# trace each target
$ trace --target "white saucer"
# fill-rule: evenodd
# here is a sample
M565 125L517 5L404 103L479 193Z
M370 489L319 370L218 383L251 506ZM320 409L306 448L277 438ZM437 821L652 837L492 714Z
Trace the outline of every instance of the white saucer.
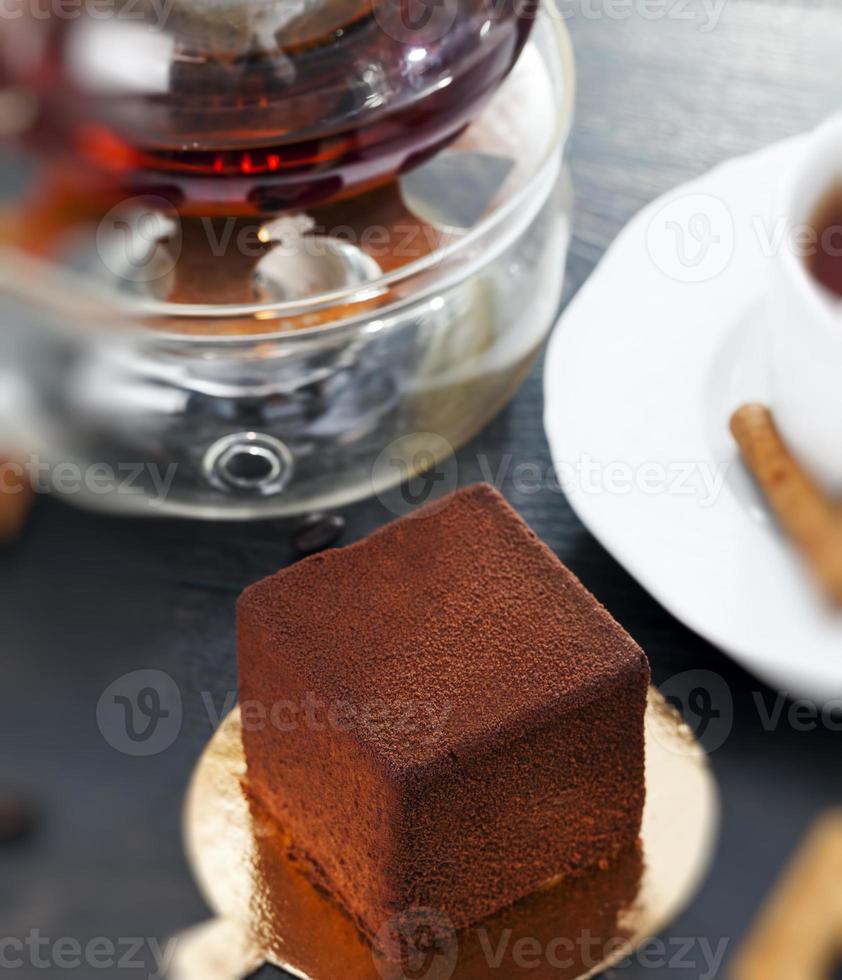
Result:
M545 373L545 424L556 470L573 509L596 537L673 615L779 690L823 702L842 696L842 614L831 609L800 559L777 528L742 464L728 430L729 415L743 400L768 400L764 305L771 249L777 247L771 202L777 180L799 149L798 139L725 164L650 205L626 227L563 316L549 345Z

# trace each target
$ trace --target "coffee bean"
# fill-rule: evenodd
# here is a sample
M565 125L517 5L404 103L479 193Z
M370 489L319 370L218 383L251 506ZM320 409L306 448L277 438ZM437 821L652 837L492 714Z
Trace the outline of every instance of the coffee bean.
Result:
M16 843L29 837L34 830L36 819L34 807L26 800L11 798L0 798L0 845L5 844Z
M346 525L345 519L341 515L312 514L300 522L294 529L292 533L292 545L302 556L311 555L329 548L335 545L344 532Z

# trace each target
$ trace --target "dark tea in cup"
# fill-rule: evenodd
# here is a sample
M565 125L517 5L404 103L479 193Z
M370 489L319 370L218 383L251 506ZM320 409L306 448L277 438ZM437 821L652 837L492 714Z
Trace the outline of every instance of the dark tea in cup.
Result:
M809 224L816 234L816 247L807 258L807 265L813 277L823 286L837 297L842 298L842 181L822 198Z

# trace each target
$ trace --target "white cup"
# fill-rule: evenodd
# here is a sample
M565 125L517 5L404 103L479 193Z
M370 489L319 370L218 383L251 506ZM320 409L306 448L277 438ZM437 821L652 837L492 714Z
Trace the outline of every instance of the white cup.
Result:
M775 217L784 216L787 233L772 265L772 280L769 295L769 313L772 377L772 406L779 430L793 452L829 491L842 495L842 301L817 282L809 268L810 250L818 247L811 233L819 207L835 186L842 186L842 114L832 118L809 137L793 170L782 180ZM833 232L833 247L842 249L842 229Z

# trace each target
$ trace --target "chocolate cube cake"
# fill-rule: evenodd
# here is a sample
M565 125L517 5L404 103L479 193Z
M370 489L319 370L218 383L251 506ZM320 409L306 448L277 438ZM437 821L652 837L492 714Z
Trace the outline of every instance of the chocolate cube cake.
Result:
M307 872L339 900L371 938L386 921L421 908L442 912L456 929L472 923L559 877L612 858L639 838L644 797L644 715L650 670L639 647L490 486L480 484L444 498L348 547L311 557L246 589L237 607L241 711L250 790L288 832Z

